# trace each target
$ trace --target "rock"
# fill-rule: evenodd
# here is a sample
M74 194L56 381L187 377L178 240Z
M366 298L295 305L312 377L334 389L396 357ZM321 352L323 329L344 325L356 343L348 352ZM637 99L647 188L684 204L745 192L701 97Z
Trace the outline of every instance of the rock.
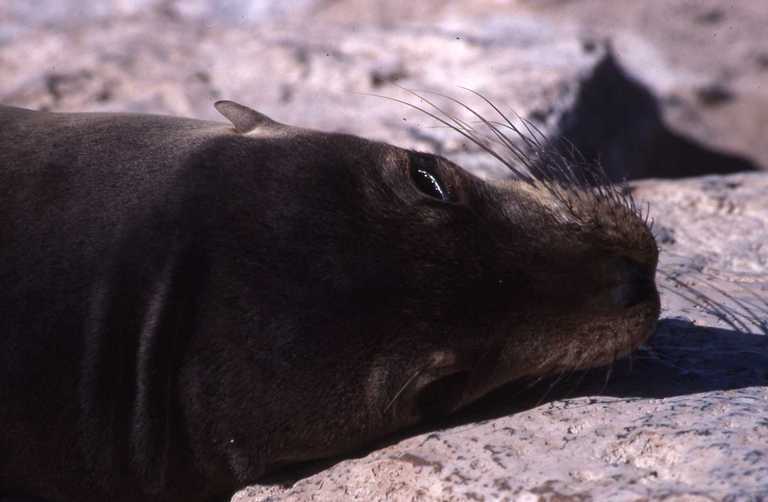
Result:
M0 101L9 104L60 111L111 110L163 113L219 119L211 104L222 97L249 104L283 122L309 127L353 133L406 146L449 155L485 176L502 176L507 173L476 146L423 113L375 94L406 100L427 108L427 104L395 85L453 95L477 107L480 100L457 87L462 85L486 92L502 89L504 108L525 115L531 110L548 106L566 82L591 65L596 56L584 53L578 39L571 36L560 38L557 31L543 30L531 18L510 18L479 28L469 25L411 23L400 27L306 25L299 29L289 24L263 25L257 32L250 26L223 19L186 18L160 12L152 16L109 17L92 24L59 30L31 29L0 46L0 64L6 76L0 83ZM459 103L439 100L446 113L457 116L462 110ZM69 57L60 58L64 47Z
M763 4L749 0L736 0L725 3L718 0L666 0L662 2L612 2L605 0L582 0L578 2L522 0L510 3L512 9L521 8L530 14L539 15L561 26L571 27L580 33L598 40L611 40L619 60L628 73L638 79L659 99L662 116L673 132L723 153L746 157L764 169L768 168L768 143L764 141L762 132L768 122L768 67L764 63L768 49L768 40L760 34L768 23L768 11Z
M662 106L649 89L626 72L617 61L613 50L608 45L604 54L586 76L576 84L570 107L565 107L557 119L557 124L550 134L555 148L561 141L565 152L574 146L587 161L600 163L611 181L616 181L649 178L677 178L710 174L724 174L758 170L757 165L745 158L717 151L679 133L669 127L662 116ZM717 88L708 90L710 100L723 99Z
M0 102L35 108L66 111L132 111L174 114L219 119L211 104L221 97L247 103L283 122L321 129L343 131L446 155L485 178L509 175L478 146L417 110L372 94L405 100L429 110L431 105L401 88L431 91L457 98L493 120L502 120L482 100L458 86L469 87L491 98L520 127L515 115L528 119L544 132L565 137L591 158L600 158L612 179L721 173L757 167L752 159L763 160L763 140L746 143L727 139L744 128L719 128L717 134L701 134L703 119L675 120L675 110L687 109L695 116L730 113L748 98L759 104L760 88L749 93L713 72L693 79L686 72L675 73L653 42L637 36L639 28L621 16L624 9L588 1L591 10L601 8L624 23L589 33L582 19L565 6L532 7L523 2L503 3L475 0L450 7L432 0L417 8L403 1L392 10L372 10L367 2L348 0L337 6L317 0L302 0L289 9L282 2L230 2L224 9L204 0L189 2L142 0L138 5L116 1L87 6L68 0L36 10L17 3L0 11L0 64L4 77L0 83ZM470 127L481 129L480 120L459 103L424 92L449 115L463 118ZM605 56L603 39L613 39L614 57ZM702 11L703 19L715 19L706 26L721 23L710 11ZM720 152L722 145L739 147ZM763 113L756 106L749 116ZM574 19L561 20L563 11Z

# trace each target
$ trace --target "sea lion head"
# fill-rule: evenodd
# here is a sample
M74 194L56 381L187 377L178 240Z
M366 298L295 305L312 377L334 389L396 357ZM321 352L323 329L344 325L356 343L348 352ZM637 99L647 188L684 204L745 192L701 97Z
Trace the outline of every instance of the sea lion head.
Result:
M221 193L257 194L250 197L229 197L229 210L240 222L237 244L248 251L248 274L260 303L249 315L265 334L254 335L252 351L270 352L270 370L261 369L257 380L271 383L252 390L276 418L259 426L274 439L269 448L274 459L287 462L332 455L435 414L450 413L512 380L607 364L631 351L651 335L659 312L659 299L654 280L658 251L649 227L629 197L616 188L538 176L492 183L478 178L445 158L350 136L291 128L229 105L219 107L234 122L237 129L222 147L232 164L242 164L229 178L230 190Z

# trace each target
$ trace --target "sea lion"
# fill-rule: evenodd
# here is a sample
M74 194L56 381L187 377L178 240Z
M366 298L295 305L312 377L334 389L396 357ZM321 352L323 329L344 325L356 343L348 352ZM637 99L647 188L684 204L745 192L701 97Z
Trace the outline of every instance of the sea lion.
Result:
M629 198L615 189L539 177L492 183L477 178L443 158L356 137L289 127L234 102L215 105L233 124L154 115L107 113L51 113L0 107L0 313L0 495L63 502L225 500L236 490L283 465L342 453L433 415L452 412L514 379L609 363L642 343L652 333L660 308L654 280L658 252L650 229Z

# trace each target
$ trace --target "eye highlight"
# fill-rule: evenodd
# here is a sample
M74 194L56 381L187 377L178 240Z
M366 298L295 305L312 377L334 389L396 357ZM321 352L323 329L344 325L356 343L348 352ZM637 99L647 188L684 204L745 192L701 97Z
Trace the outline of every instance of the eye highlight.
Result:
M441 179L434 171L435 160L431 158L427 158L420 156L412 156L410 172L412 180L417 188L422 192L438 200L445 201L449 201L449 193Z
M417 187L426 194L441 200L447 200L448 198L444 189L436 176L426 170L417 168L412 170L412 177Z

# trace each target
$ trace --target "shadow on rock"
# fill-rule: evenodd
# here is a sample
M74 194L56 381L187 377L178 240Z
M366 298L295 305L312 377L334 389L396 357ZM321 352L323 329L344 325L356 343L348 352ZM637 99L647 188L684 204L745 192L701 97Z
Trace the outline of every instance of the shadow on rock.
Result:
M768 336L727 329L699 326L687 320L665 319L660 322L656 333L645 349L636 353L631 361L622 361L615 370L616 375L599 394L620 397L661 398L707 392L768 385ZM581 393L594 395L598 383L586 378Z
M644 178L676 178L715 174L728 174L759 169L757 165L746 158L717 151L672 130L664 123L657 99L649 89L626 73L608 47L601 61L597 63L590 75L581 82L571 107L560 116L550 145L565 155L574 147L589 161L599 161L611 182Z
M768 385L768 333L754 334L734 330L698 326L692 322L674 319L661 319L655 334L646 347L615 363L611 369L604 368L575 372L567 376L538 382L515 382L502 387L477 403L454 415L410 429L386 438L376 444L343 457L312 462L291 467L263 480L260 484L276 484L289 486L347 459L362 457L377 449L392 445L406 438L434 431L474 423L478 423L524 411L553 400L589 396L606 396L630 399L655 399L713 391Z
M649 398L654 399L716 391L768 385L768 333L754 334L735 330L699 326L687 320L661 319L655 334L648 344L628 357L618 361L610 368L597 368L539 382L521 392L519 383L512 383L496 391L474 406L469 408L462 419L462 423L504 416L552 400L588 396L607 396L621 398Z

